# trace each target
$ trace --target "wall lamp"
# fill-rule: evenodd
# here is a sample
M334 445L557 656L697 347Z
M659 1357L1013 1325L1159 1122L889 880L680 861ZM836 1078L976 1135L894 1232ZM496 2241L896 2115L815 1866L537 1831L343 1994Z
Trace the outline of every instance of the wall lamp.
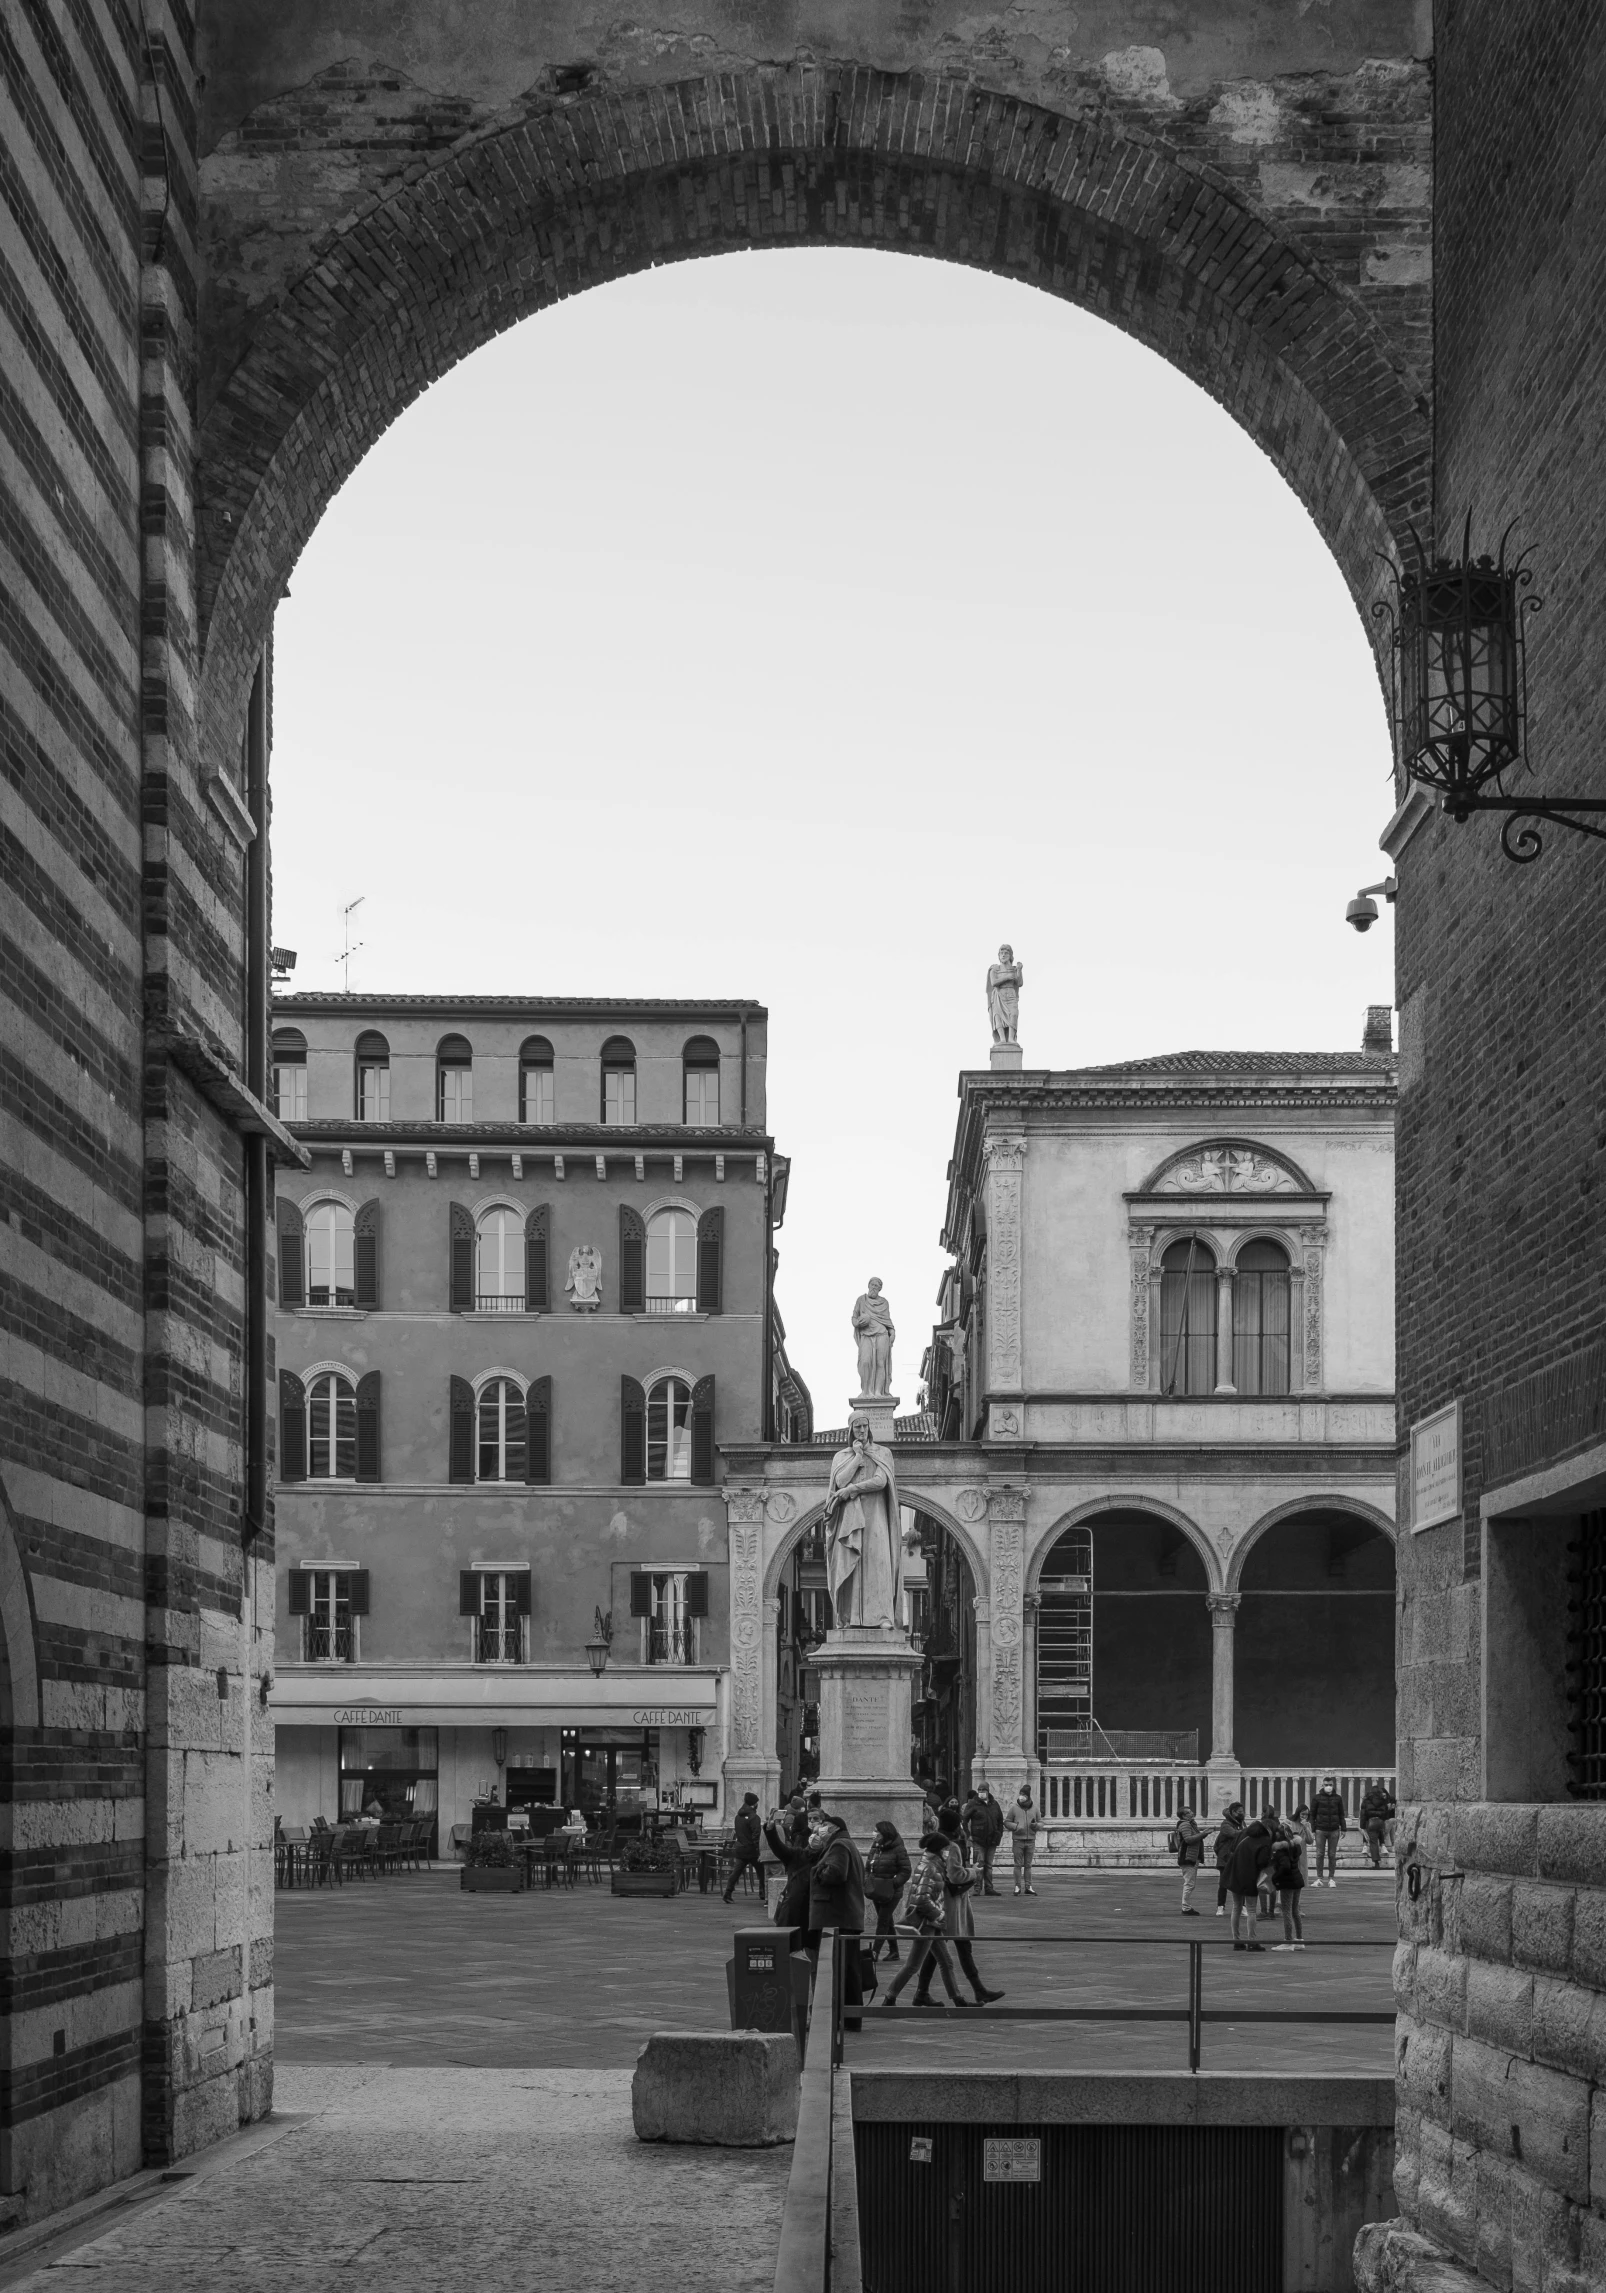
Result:
M1381 893L1388 904L1394 904L1397 896L1397 881L1391 874L1378 883L1361 889L1347 905L1346 920L1357 932L1365 934L1378 919L1379 912L1374 895Z
M1606 798L1506 794L1501 775L1528 762L1524 754L1526 711L1525 624L1542 601L1525 593L1533 577L1524 554L1507 562L1508 527L1497 556L1471 557L1469 512L1459 562L1440 557L1431 564L1413 528L1414 564L1390 569L1395 595L1373 606L1374 616L1391 622L1398 768L1407 778L1438 793L1443 811L1460 824L1479 811L1503 813L1501 847L1515 863L1533 862L1544 848L1536 822L1550 822L1605 841L1606 827L1590 817L1606 814Z
M595 1637L586 1643L586 1652L592 1676L600 1678L605 1670L611 1648L614 1625L611 1608L605 1617L599 1606L595 1611Z

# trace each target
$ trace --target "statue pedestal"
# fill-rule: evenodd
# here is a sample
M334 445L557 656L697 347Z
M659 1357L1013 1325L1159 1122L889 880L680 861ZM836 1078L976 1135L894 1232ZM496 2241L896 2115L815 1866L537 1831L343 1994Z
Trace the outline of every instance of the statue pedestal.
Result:
M990 1068L996 1072L1017 1072L1023 1069L1023 1050L1018 1042L993 1043L990 1049Z
M920 1840L922 1796L910 1773L912 1687L924 1661L902 1628L848 1625L833 1629L808 1659L820 1680L820 1790L827 1810L842 1815L862 1850L879 1818L891 1818L912 1848Z
M900 1397L889 1395L859 1396L850 1401L850 1416L863 1416L869 1421L872 1441L883 1446L891 1446L895 1440L895 1422Z

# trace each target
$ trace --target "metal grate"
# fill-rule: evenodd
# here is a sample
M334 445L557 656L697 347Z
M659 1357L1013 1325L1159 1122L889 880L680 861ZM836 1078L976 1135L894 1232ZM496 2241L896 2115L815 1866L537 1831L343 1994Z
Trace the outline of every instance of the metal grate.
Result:
M1573 1690L1576 1773L1570 1787L1576 1799L1606 1801L1606 1510L1582 1514L1569 1604L1568 1671Z
M1276 2127L899 2123L864 2121L854 2127L864 2293L967 2293L980 2286L1006 2286L1013 2293L1238 2293L1279 2293L1284 2281L1282 2135ZM983 2140L1005 2135L1039 2142L1039 2182L989 2183L984 2177ZM917 2136L930 2140L929 2164L916 2162L910 2150Z

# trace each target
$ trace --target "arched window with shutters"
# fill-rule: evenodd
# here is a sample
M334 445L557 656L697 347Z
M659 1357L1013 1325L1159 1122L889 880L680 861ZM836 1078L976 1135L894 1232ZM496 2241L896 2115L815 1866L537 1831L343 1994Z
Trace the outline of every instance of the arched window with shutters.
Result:
M683 1120L689 1127L715 1127L720 1121L720 1056L718 1044L711 1037L699 1036L688 1041L683 1050Z
M300 1376L284 1370L280 1374L279 1481L377 1481L381 1478L380 1373L371 1371L356 1379L341 1365L321 1364Z
M523 1387L514 1377L494 1372L480 1384L476 1398L477 1439L475 1479L482 1483L524 1482L526 1478L526 1411Z
M475 1224L475 1309L480 1312L525 1312L528 1264L525 1212L503 1202L481 1210Z
M355 1257L356 1253L355 1218L347 1203L331 1199L302 1203L301 1208L305 1246L305 1303L311 1307L353 1307L356 1303Z
M547 1374L525 1381L512 1371L498 1368L483 1375L476 1384L454 1374L449 1381L449 1480L454 1483L549 1485L553 1477L552 1409L553 1379Z
M1288 1254L1276 1241L1255 1238L1244 1245L1236 1256L1233 1280L1233 1383L1240 1394L1285 1395L1290 1391L1291 1275Z
M307 1044L304 1034L293 1028L275 1029L272 1040L272 1073L275 1112L282 1122L305 1122L308 1118L308 1089Z
M364 1122L388 1122L390 1118L390 1055L388 1041L382 1033L370 1030L359 1034L355 1048L355 1118Z
M657 1316L693 1313L697 1305L697 1221L693 1214L681 1208L664 1208L655 1213L647 1220L645 1239L645 1312Z
M542 1035L526 1038L520 1050L520 1121L526 1124L550 1125L555 1122L555 1065L552 1043Z
M467 1038L452 1033L441 1040L437 1049L436 1120L445 1123L467 1124L473 1120L472 1050Z
M616 1035L603 1045L601 1060L601 1122L607 1126L633 1126L636 1122L636 1055L634 1046L628 1038Z
M706 1486L713 1485L715 1381L710 1375L694 1381L675 1369L656 1373L644 1384L627 1376L621 1380L621 1480L627 1485L680 1482Z
M1163 1393L1196 1395L1214 1392L1217 1382L1217 1268L1211 1248L1197 1235L1171 1243L1161 1260L1159 1386Z

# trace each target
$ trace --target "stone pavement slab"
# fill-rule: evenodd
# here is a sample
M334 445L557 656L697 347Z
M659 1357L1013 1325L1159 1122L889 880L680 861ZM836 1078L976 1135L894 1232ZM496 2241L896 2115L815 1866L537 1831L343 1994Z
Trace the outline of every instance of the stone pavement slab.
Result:
M349 2269L395 2293L435 2293L469 2283L593 2293L667 2284L695 2293L770 2288L791 2147L737 2151L638 2143L632 2129L628 2070L281 2069L275 2115L284 2131L248 2147L225 2144L162 2196L12 2282L11 2293L269 2293L309 2293Z

